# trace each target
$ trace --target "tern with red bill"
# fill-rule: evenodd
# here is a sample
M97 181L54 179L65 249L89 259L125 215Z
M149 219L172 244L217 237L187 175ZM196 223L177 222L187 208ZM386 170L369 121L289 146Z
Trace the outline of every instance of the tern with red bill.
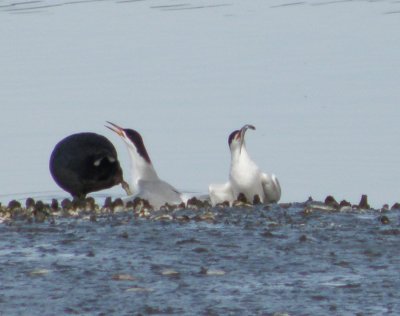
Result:
M254 126L247 124L239 130L235 130L229 135L228 142L231 153L231 164L230 169L229 182L222 184L211 184L209 187L210 198L213 205L227 201L231 204L241 193L245 196L247 201L252 202L271 203L278 202L281 196L281 188L278 180L275 175L271 175L262 172L260 168L256 164L250 157L245 146L245 134L248 129L256 130Z
M155 170L145 146L141 135L136 130L124 128L110 122L106 122L111 126L105 126L120 136L125 143L129 152L132 170L131 173L131 191L135 192L132 198L139 197L146 200L156 209L158 209L165 204L175 205L183 202L182 194L170 184L160 179Z

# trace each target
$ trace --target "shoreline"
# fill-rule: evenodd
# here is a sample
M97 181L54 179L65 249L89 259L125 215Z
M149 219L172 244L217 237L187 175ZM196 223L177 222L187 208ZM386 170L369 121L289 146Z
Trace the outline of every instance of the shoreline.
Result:
M95 198L75 199L66 198L59 200L53 198L49 204L39 200L35 201L32 197L26 198L25 203L15 200L8 201L7 205L0 203L0 223L23 221L39 223L47 222L54 223L57 218L69 218L88 219L95 222L98 217L113 215L119 213L131 214L136 218L142 218L151 220L174 221L178 222L203 221L214 223L219 222L218 218L236 209L247 211L263 211L278 210L284 212L290 209L297 209L305 216L318 212L336 213L353 212L371 212L382 214L392 211L400 210L400 203L395 203L390 207L387 203L377 210L369 205L367 196L363 194L358 204L353 204L345 200L338 203L334 197L329 195L324 201L314 201L311 197L304 202L268 204L251 204L239 199L230 205L226 202L213 206L207 201L202 201L195 198L189 199L186 204L174 205L164 205L159 209L155 209L145 200L139 198L125 203L119 198L106 197L103 204L98 203ZM384 224L389 220L383 215L380 220Z

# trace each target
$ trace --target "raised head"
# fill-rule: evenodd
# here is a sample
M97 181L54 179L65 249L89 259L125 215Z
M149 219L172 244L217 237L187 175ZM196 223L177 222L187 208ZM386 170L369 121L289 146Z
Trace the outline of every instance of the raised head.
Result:
M236 130L232 132L229 136L228 141L229 146L231 150L239 149L239 153L244 144L244 137L247 130L250 129L254 130L256 129L253 125L247 124L240 129L241 130Z
M121 137L128 147L129 149L133 150L140 156L148 163L151 164L151 161L144 144L143 140L141 136L136 130L123 128L113 123L107 121L107 123L111 125L112 126L105 126L117 134Z

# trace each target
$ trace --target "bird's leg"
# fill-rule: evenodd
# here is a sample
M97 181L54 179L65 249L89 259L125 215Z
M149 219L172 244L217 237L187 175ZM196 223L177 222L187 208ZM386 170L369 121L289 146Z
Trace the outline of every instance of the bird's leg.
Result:
M122 180L121 183L122 188L124 189L127 194L128 195L132 195L132 193L130 189L129 185L126 181Z

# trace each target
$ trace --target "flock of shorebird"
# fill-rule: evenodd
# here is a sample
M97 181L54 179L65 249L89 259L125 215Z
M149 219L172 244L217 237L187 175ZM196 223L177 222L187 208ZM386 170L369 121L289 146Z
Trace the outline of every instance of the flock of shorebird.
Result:
M61 188L70 193L73 197L84 198L88 193L108 188L121 184L128 196L127 201L132 200L138 197L148 201L156 210L165 204L174 205L187 202L189 197L168 183L159 178L144 144L142 136L135 130L121 127L108 121L106 127L121 137L127 147L131 163L131 184L125 182L122 171L115 148L106 137L93 133L81 133L70 135L59 142L55 147L51 155L49 167L52 177ZM245 134L248 129L256 130L253 125L244 125L241 129L233 131L229 136L228 141L231 154L229 181L223 184L209 184L209 195L212 205L227 202L231 204L240 197L244 198L251 203L273 203L278 202L281 196L281 188L278 180L275 175L264 173L261 170L248 154L245 143Z

